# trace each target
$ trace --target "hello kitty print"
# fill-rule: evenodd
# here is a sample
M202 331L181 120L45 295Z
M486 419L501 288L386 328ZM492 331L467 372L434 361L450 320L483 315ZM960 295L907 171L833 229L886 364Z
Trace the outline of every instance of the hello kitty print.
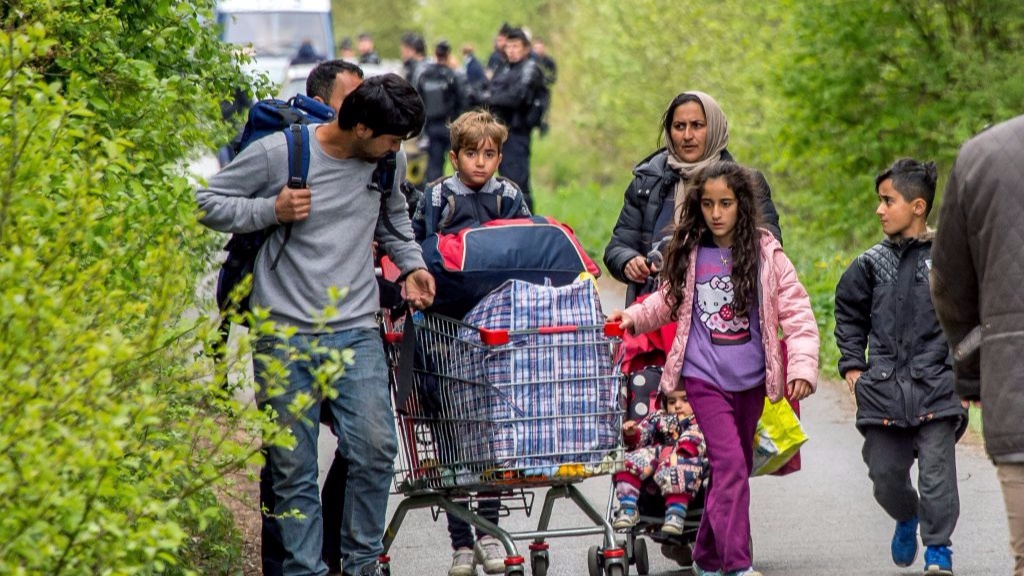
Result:
M697 282L696 287L696 305L699 311L699 319L707 328L711 337L712 344L719 345L738 345L751 341L749 316L736 316L731 305L734 299L734 286L730 275L726 275L715 275L705 282Z
M750 307L748 313L741 316L736 314L733 307L735 286L731 276L732 255L728 248L721 248L709 243L699 246L695 268L695 290L691 312L690 332L681 373L683 377L696 378L716 385L728 391L741 391L763 383L765 375L764 358L757 305Z

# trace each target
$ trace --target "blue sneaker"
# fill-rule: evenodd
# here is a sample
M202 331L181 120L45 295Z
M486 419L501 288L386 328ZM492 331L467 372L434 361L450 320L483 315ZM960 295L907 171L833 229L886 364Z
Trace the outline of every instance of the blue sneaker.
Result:
M897 566L903 567L907 567L912 565L916 559L919 549L917 537L918 519L916 516L910 520L897 522L891 545L892 559Z
M696 562L693 562L692 567L692 573L696 576L723 576L722 572L718 570L712 571L708 571L704 570L698 566Z
M924 558L925 558L925 569L924 574L927 576L953 576L952 565L952 552L947 546L932 546L930 545L926 547Z

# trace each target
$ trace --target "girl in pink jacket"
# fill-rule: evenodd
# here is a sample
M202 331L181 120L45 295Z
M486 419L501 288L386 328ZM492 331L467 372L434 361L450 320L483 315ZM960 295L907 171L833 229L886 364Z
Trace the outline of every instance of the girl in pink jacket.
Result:
M665 394L683 386L704 433L712 478L693 552L694 574L760 575L753 569L750 545L749 488L755 431L767 397L775 403L785 396L798 401L814 392L818 367L819 334L808 296L779 243L767 230L758 228L756 188L750 171L732 162L715 162L704 169L686 186L679 223L667 245L659 292L609 318L633 333L644 333L676 320L677 330L666 360L660 388ZM779 330L787 345L788 361L784 371Z

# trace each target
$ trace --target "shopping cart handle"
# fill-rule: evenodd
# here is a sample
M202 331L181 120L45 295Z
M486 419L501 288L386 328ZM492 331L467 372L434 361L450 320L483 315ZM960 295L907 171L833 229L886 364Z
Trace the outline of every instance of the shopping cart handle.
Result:
M621 338L624 334L624 330L622 327L620 322L606 322L604 325L604 335L608 337L617 338Z
M575 332L579 330L579 327L574 325L564 325L562 326L552 326L542 327L538 329L538 333L543 334L558 334Z
M490 346L496 346L508 344L510 340L508 330L496 329L491 329L480 327L478 330L480 335L480 339L483 344Z

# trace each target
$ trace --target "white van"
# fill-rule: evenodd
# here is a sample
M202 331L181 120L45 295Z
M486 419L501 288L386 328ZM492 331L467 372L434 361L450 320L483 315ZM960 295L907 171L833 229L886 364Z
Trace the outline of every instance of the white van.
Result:
M216 7L217 22L222 28L222 39L226 42L242 46L250 46L255 60L249 67L249 73L263 72L275 83L284 77L284 73L292 59L298 55L303 44L309 44L317 56L327 59L334 59L335 53L330 0L219 0Z

